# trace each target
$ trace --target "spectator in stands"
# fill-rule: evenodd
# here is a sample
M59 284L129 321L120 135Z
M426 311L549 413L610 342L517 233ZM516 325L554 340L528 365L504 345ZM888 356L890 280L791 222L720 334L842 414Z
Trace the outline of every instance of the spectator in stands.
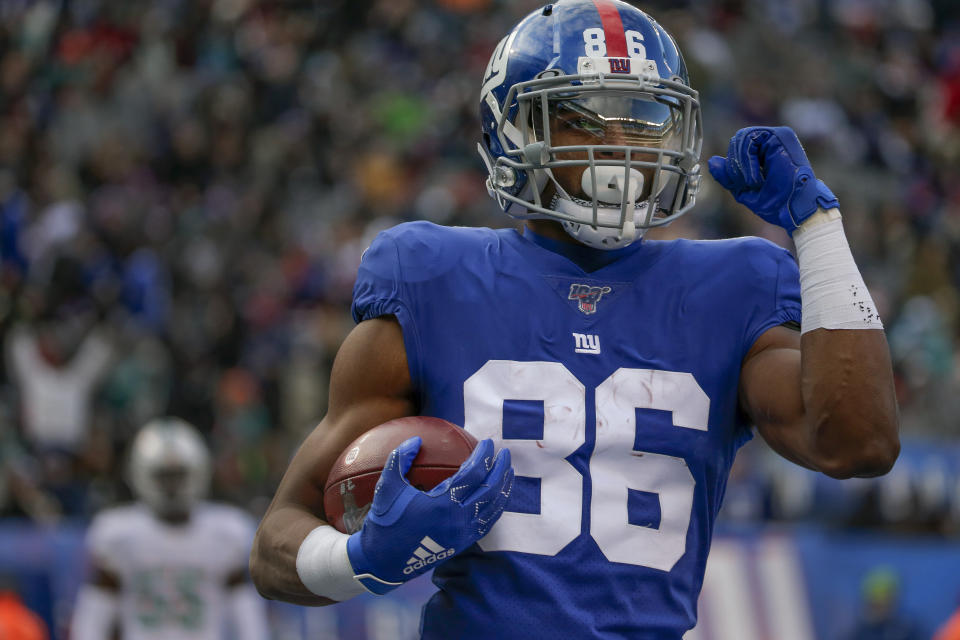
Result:
M103 336L96 333L76 336L76 316L47 324L31 327L23 326L11 331L7 345L11 372L19 393L26 439L35 448L41 450L61 450L71 454L79 452L88 436L93 401L98 384L106 372L111 359L111 348Z
M852 632L845 636L845 640L926 640L929 636L921 632L914 623L899 610L899 578L893 570L880 567L868 572L862 583L863 610L860 619Z
M65 410L41 402L40 414L19 416L28 440L39 434L95 434L119 453L138 424L162 412L181 414L232 449L218 462L220 487L235 495L253 494L277 481L255 450L287 451L325 410L288 389L311 387L348 327L350 288L369 231L413 217L451 224L509 224L490 209L474 147L476 78L495 47L490 34L503 32L543 0L463 0L411 1L62 3L54 0L0 0L0 342L18 347L28 379L16 379L16 368L0 373L0 404L9 400L12 378L19 394L35 393L50 365L29 360L22 336L38 336L37 287L57 259L69 259L85 298L116 338L105 394L89 396L89 411L63 426ZM670 31L677 34L704 104L705 156L727 147L722 135L746 121L789 124L802 133L810 157L843 202L847 232L891 336L905 436L960 433L960 295L960 178L960 46L955 34L960 5L952 0L893 2L684 2L649 0ZM706 187L697 210L661 233L708 238L768 231ZM257 400L250 407L215 406L232 379L252 378ZM83 465L65 473L123 490L119 474ZM240 436L222 433L253 417L271 433ZM797 56L797 43L816 43Z
M27 284L36 293L36 309L29 321L16 324L7 334L5 343L7 370L16 393L23 441L27 450L35 457L34 476L42 489L56 498L65 515L85 515L87 508L87 491L90 480L86 462L97 441L92 432L95 399L102 379L107 372L112 360L112 346L99 326L97 309L84 282L82 265L74 257L52 256L35 270Z

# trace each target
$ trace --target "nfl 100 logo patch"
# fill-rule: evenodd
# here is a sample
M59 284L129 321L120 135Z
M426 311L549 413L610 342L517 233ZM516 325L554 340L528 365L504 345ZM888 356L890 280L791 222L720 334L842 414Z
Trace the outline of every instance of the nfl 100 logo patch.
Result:
M611 287L607 286L595 286L575 283L571 285L568 300L578 300L578 307L580 311L587 315L596 313L598 305L603 295L611 292Z

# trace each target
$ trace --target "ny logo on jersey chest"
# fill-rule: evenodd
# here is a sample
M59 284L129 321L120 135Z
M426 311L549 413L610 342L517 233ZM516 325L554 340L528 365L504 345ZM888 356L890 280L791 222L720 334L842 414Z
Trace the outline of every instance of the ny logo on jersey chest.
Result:
M574 332L573 335L575 342L575 353L594 354L600 354L601 352L599 337L598 335L590 334L583 334Z

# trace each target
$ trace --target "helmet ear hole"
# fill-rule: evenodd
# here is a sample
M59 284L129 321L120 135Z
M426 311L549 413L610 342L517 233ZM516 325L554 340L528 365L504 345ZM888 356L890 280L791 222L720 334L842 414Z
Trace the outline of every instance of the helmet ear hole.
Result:
M482 142L484 147L493 159L503 154L503 149L498 139L488 131L483 131Z

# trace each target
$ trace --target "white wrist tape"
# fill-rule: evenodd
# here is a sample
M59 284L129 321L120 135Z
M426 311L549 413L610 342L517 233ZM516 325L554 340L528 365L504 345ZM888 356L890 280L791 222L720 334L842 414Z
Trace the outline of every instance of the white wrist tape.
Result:
M348 534L341 533L329 525L321 525L309 533L301 544L296 561L297 573L301 581L312 593L336 601L343 601L367 592L366 588L354 578L354 570L349 560L347 549Z
M882 324L873 301L853 258L845 235L839 213L835 208L827 212L818 212L796 230L793 235L797 250L802 304L802 334L819 328L834 329L883 329Z

